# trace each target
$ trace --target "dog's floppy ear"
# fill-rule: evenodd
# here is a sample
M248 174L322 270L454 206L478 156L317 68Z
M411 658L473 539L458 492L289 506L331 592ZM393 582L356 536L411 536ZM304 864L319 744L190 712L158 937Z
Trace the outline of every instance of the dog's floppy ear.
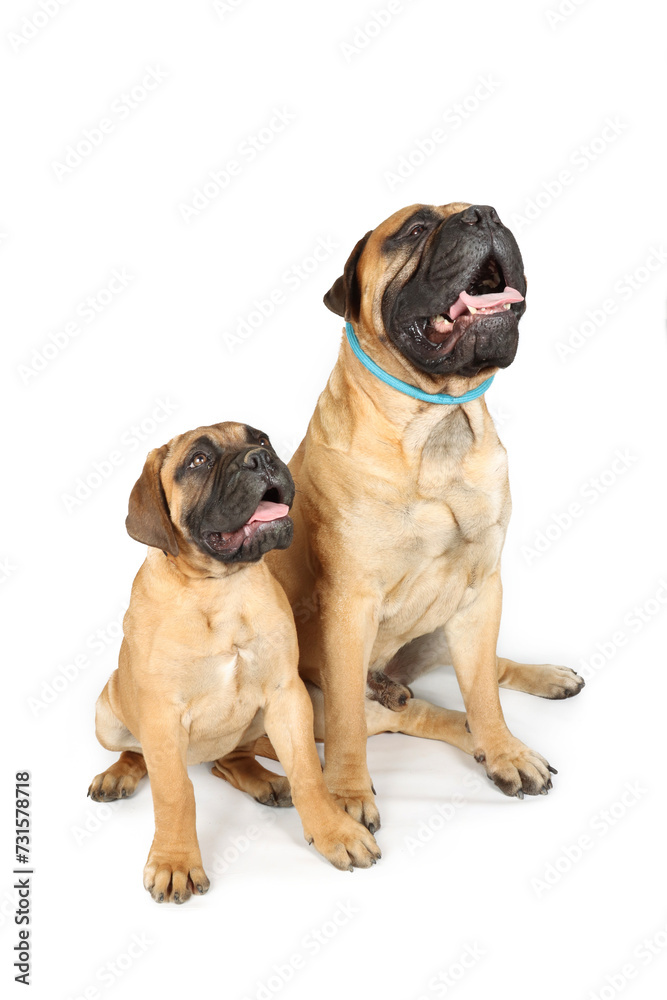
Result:
M151 451L147 457L141 476L135 484L130 495L126 527L129 535L134 539L146 545L160 549L174 556L178 556L179 550L170 516L166 498L160 477L160 471L168 450L168 444Z
M356 244L346 263L343 275L336 280L331 288L324 297L324 304L334 313L346 319L357 320L359 314L361 293L357 273L357 265L364 248L373 230L371 230Z

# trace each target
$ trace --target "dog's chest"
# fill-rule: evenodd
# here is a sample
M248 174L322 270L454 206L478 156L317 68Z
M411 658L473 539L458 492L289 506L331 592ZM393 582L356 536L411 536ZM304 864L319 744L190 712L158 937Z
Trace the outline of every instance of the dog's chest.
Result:
M199 624L207 630L208 642L201 644L201 653L193 662L187 676L183 678L183 724L189 733L189 762L218 759L236 747L261 710L265 700L264 688L270 661L267 650L267 636L239 618L231 617L223 609L218 616L208 616L208 621Z
M495 435L490 435L480 444L470 444L463 434L457 439L435 437L428 441L403 488L402 501L392 518L391 544L391 558L383 558L382 602L379 636L402 641L430 631L441 625L468 600L472 600L481 584L498 566L510 513L510 500L505 451Z

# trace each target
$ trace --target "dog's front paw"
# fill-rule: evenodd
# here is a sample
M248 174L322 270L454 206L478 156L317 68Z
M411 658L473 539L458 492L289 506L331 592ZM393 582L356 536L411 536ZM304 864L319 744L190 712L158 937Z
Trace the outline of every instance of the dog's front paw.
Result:
M354 867L367 868L375 864L381 857L381 852L373 836L367 828L337 807L316 830L304 831L306 839L312 845L333 865L338 869L352 871Z
M374 793L372 789L352 789L329 787L336 804L354 820L362 824L373 834L379 829L381 824L379 812L375 803Z
M519 740L509 735L503 743L490 749L476 749L473 755L478 762L483 764L489 777L505 795L521 798L526 794L530 795L547 794L552 785L551 774L557 773L544 757L527 747Z
M158 903L171 901L178 904L186 902L193 893L203 895L208 891L210 883L202 866L199 851L177 852L162 851L152 847L144 870L143 881L144 887Z

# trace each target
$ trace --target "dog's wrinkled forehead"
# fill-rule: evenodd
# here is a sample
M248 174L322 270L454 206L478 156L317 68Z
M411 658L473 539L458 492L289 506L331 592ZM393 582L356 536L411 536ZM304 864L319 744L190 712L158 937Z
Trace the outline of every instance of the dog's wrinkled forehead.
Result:
M360 300L364 302L364 312L369 309L371 314L363 317L370 326L379 321L382 296L387 288L400 272L402 281L406 281L418 266L424 251L439 228L448 218L467 209L470 203L455 202L440 206L414 204L397 211L368 234L365 243L357 261L356 272L360 293ZM419 231L422 226L431 232L427 239L415 240L412 235Z
M261 432L245 424L229 421L207 426L202 426L176 437L169 442L168 449L162 467L162 480L168 500L174 488L184 481L184 469L201 455L211 459L223 453L235 454L244 449L268 440L268 437Z
M361 277L369 267L375 275L381 274L386 276L388 272L396 273L415 253L415 244L411 242L410 236L420 227L428 228L434 232L445 220L469 207L469 203L454 202L441 206L414 204L396 212L372 231L359 261L359 268ZM424 250L424 244L420 242L418 256Z

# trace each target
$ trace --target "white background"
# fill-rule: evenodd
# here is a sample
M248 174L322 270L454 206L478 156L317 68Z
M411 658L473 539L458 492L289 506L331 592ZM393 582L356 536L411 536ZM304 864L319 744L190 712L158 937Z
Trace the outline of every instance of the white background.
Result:
M387 3L238 0L236 4L73 0L45 19L36 0L6 0L2 7L2 186L0 268L4 293L2 591L6 751L0 882L2 977L13 977L13 776L25 767L33 773L33 998L144 996L148 990L229 998L259 997L540 998L656 998L667 960L642 949L645 938L667 944L664 892L664 633L667 569L664 532L664 328L665 250L664 45L650 2L581 2L557 22L548 3L404 1L382 28L363 28ZM99 807L85 797L90 779L114 759L94 740L93 705L116 661L120 615L144 552L124 532L127 498L149 449L196 425L234 418L267 430L284 459L295 449L337 354L341 324L320 302L357 239L403 204L454 200L493 204L522 247L529 287L517 361L497 378L487 398L509 452L514 511L504 555L505 608L500 650L517 659L594 665L582 696L561 704L503 691L502 700L511 729L560 769L550 796L520 801L503 798L471 759L445 745L386 735L371 740L368 753L383 822L378 838L385 857L373 870L339 874L305 845L295 811L272 812L194 767L200 843L213 889L182 907L154 905L140 880L153 829L150 790L145 781L134 800ZM182 208L232 158L243 168L187 223ZM461 702L450 667L416 684L418 692L455 708ZM105 289L115 268L133 277L91 323L79 305ZM228 347L239 322L278 289L285 298L241 343ZM55 166L105 117L114 129L67 172ZM276 107L294 117L250 162L242 145L270 123ZM615 310L564 359L557 349L610 299ZM64 501L113 451L119 464L77 505ZM167 76L130 113L117 110L150 69ZM284 276L311 254L320 239L336 244L303 281ZM37 354L72 321L79 331L38 370ZM426 155L413 152L439 127L445 138ZM284 986L278 975L296 954L302 965ZM392 179L402 156L416 164L404 180ZM479 956L456 983L463 951ZM133 933L151 942L126 959ZM151 418L159 400L170 400L171 414Z

